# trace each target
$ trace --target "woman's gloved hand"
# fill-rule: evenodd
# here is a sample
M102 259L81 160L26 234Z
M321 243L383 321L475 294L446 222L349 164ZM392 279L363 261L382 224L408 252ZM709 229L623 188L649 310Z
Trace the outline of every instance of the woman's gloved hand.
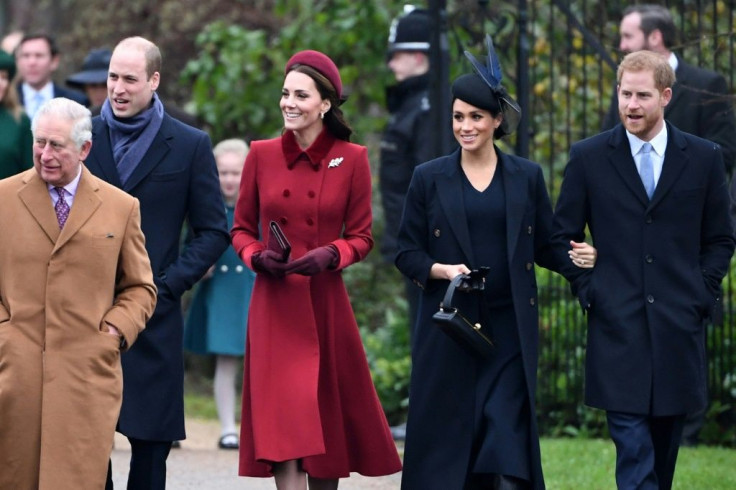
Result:
M254 270L258 273L265 274L280 278L289 273L288 268L292 263L281 261L281 254L267 249L256 253L251 257L251 261Z
M328 245L310 250L303 256L289 263L287 269L287 273L294 273L307 276L311 276L335 266L338 261L338 253L334 246Z

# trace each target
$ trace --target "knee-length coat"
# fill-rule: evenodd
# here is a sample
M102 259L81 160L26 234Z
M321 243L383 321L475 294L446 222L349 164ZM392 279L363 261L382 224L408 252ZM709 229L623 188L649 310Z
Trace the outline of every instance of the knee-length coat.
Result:
M433 263L465 264L472 269L478 267L474 260L462 195L462 176L460 166L460 149L451 154L420 165L415 171L407 196L399 236L399 251L395 262L400 271L423 289L417 322L412 334L412 372L402 488L406 490L463 489L471 464L472 448L479 429L473 425L476 408L477 360L459 347L431 321L450 282L429 278L430 269ZM537 373L538 339L538 307L534 263L554 269L558 261L549 245L552 212L541 169L537 164L518 157L504 154L496 149L506 197L506 208L508 263L514 311L518 328L529 404L531 408L529 452L534 489L544 488L534 407ZM481 306L465 297L464 311L478 319Z
M115 326L131 346L154 311L156 291L140 225L139 202L83 170L66 225L60 230L46 183L32 169L0 182L3 204L0 208L0 309L0 488L11 490L100 489L104 487L110 453L122 397L122 377L119 337L108 334L105 323Z
M363 259L372 247L371 177L366 148L337 139L325 130L306 151L302 152L290 130L278 139L253 142L245 163L232 233L233 246L245 263L252 268L251 255L264 249L269 235L261 238L259 229L268 234L270 219L278 222L292 246L291 255L295 260L316 247L333 245L339 253L338 267L310 276L291 274L281 279L257 273L250 303L244 373L241 430L240 474L246 476L271 476L271 462L301 459L304 471L317 478L341 478L355 472L371 476L395 473L401 469L401 464L371 378L357 326L341 273L342 269Z

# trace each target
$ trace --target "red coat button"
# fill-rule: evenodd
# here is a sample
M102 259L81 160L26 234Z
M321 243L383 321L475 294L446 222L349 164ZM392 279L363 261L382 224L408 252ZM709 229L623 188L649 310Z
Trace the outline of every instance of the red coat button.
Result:
M307 194L309 198L314 198L316 195L317 194L313 191L312 190L308 191L308 194Z
M289 197L290 196L290 192L289 189L285 189L283 192L283 196L285 197Z

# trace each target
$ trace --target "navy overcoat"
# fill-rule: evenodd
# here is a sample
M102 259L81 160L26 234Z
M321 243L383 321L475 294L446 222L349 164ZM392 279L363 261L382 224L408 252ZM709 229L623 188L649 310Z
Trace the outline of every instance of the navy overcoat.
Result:
M661 176L650 202L637 171L625 130L622 125L573 145L556 209L553 242L562 251L570 240L582 241L587 224L599 255L594 269L576 269L565 265L563 269L588 316L585 397L586 404L600 409L646 415L666 416L697 412L706 406L705 322L719 298L719 286L728 269L735 245L729 213L729 197L720 148L714 143L681 131L667 122L668 139Z
M412 373L402 489L406 490L459 489L464 487L477 429L473 426L476 401L476 372L479 361L461 349L432 322L431 317L437 310L450 281L428 278L433 263L464 264L471 268L477 267L472 253L470 236L462 196L462 178L459 149L451 154L420 165L415 170L407 196L399 236L399 252L395 262L400 271L423 289L418 316L412 336ZM556 270L558 261L549 245L552 220L552 212L541 169L537 164L522 158L504 154L497 150L506 196L506 207L508 263L514 308L519 334L530 408L535 406L538 345L538 306L534 263ZM529 422L530 431L529 452L535 489L544 488L536 421L533 409ZM460 308L467 315L478 318L481 307L479 300L468 294Z
M229 237L225 209L210 140L206 134L165 115L160 129L148 150L123 187L113 158L108 126L100 117L93 118L93 146L85 163L92 173L131 194L140 200L142 227L158 293L158 300L154 314L134 345L122 357L124 388L118 431L129 437L145 440L169 441L184 439L182 330L181 295L198 281L229 245ZM181 250L180 239L185 219L192 230L192 240Z

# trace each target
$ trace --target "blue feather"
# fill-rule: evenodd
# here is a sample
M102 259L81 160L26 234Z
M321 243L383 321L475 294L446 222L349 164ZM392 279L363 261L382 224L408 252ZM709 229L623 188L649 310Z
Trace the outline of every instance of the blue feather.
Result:
M471 63L478 74L491 88L495 90L499 88L503 77L499 60L497 55L490 35L486 35L486 39L488 63L485 65L478 61L470 52L466 51L464 53Z

